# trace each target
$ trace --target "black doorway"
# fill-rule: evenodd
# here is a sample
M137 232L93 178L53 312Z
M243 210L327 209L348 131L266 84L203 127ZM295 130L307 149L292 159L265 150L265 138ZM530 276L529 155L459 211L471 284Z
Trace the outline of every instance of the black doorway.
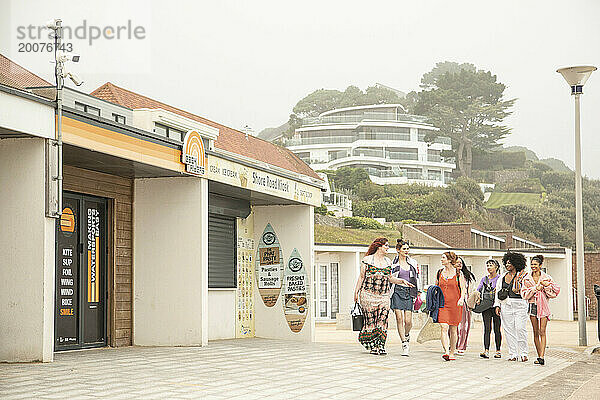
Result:
M107 342L107 326L106 322L107 298L107 200L103 198L79 194L65 192L63 198L63 215L57 224L56 237L56 284L55 307L55 351L105 346Z

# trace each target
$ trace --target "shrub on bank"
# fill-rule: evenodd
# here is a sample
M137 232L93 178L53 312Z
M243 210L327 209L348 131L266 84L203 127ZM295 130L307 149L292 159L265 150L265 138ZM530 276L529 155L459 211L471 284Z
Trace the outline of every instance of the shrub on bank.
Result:
M349 228L366 229L382 229L385 227L375 220L371 218L363 217L345 217L344 220L345 227Z

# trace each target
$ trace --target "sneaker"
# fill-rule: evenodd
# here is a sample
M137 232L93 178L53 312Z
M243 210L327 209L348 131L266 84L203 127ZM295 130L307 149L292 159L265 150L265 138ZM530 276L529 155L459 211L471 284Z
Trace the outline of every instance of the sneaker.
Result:
M460 355L461 356L465 354L465 350L456 350L455 353L456 355Z
M499 359L502 357L501 352L502 351L496 351L495 356L494 354L494 358Z
M489 351L487 350L483 351L485 352L480 353L480 357L485 359L489 359Z
M379 355L387 355L387 353L385 349L386 348L380 348L379 351Z
M402 356L409 356L409 342L403 342L402 345Z

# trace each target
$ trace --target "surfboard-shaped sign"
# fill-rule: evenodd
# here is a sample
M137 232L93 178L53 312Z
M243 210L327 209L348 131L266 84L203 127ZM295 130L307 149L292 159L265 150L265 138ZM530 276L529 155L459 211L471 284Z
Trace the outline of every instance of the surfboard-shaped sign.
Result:
M282 283L283 267L283 263L281 247L277 236L269 222L263 232L258 245L256 261L256 275L259 293L264 303L267 307L271 307L275 305L280 294Z
M297 249L294 248L286 265L284 271L284 278L283 282L284 290L284 311L287 323L292 331L296 333L302 329L308 314L309 305L308 290L308 283L306 271L304 263Z

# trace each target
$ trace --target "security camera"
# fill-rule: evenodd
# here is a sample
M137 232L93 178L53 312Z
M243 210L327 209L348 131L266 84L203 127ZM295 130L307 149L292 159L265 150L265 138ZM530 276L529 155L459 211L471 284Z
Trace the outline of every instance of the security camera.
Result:
M57 58L59 62L64 62L68 61L79 62L80 56L78 55L74 55L68 54L63 51L59 51L57 55Z
M76 86L80 86L82 85L84 81L82 80L76 75L71 72L66 71L62 73L63 78L64 78L68 77Z
M45 25L48 28L54 30L58 29L59 25L60 27L62 23L62 20L60 19L53 19L48 21L47 21Z

